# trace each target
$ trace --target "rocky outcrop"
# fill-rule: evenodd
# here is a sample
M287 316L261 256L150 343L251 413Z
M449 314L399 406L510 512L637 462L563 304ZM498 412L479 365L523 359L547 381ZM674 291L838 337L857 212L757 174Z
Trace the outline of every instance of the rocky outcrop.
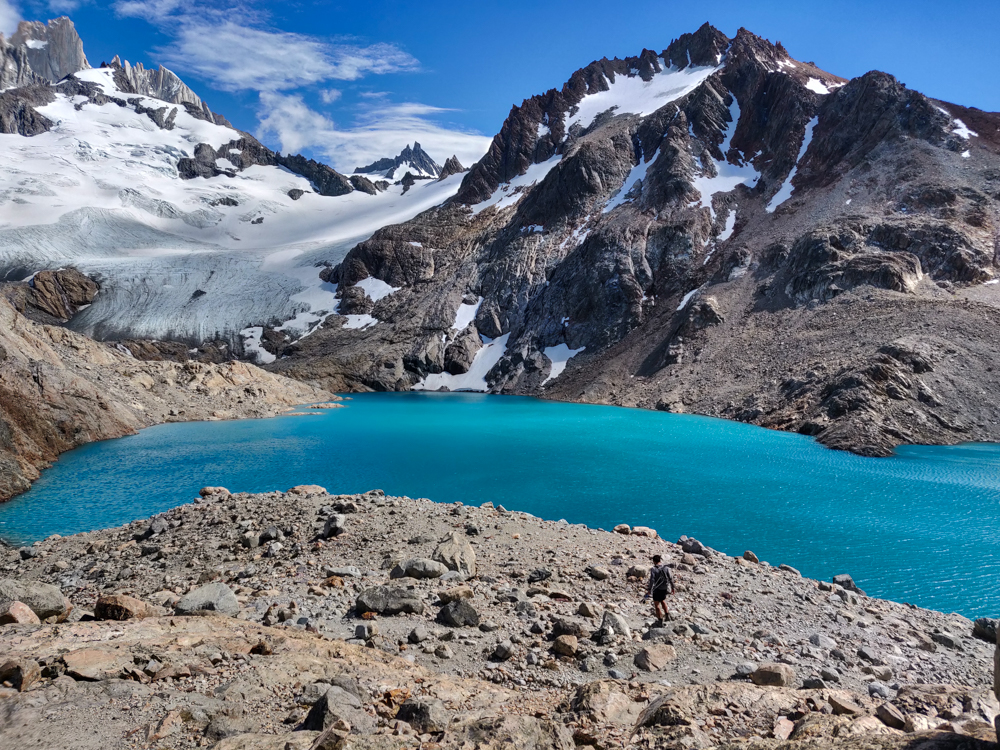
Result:
M54 83L69 75L91 67L84 52L82 41L72 21L64 16L44 23L36 21L22 21L9 41L13 47L22 47L25 51L28 64L33 72L40 77Z
M744 750L957 748L990 750L999 706L986 670L996 646L974 637L975 624L965 618L864 596L848 578L836 577L851 589L716 551L684 536L678 545L651 537L605 532L491 508L385 496L381 491L338 497L315 485L256 495L205 487L195 501L119 528L39 541L21 551L0 546L0 598L14 577L18 595L51 591L50 619L72 604L62 623L0 623L0 698L5 706L3 736L8 743L27 744L43 732L48 744L71 749L112 745L125 733L160 738L160 746L229 748L410 747L432 740L442 748L702 747ZM661 628L641 600L645 580L613 560L647 560L655 550L671 567L677 590L667 601L673 618ZM416 576L393 579L395 569L424 570L441 538L475 551L477 568L466 581ZM281 529L282 542L265 554L238 541L245 536L270 537ZM329 518L340 515L343 531L334 541L321 538ZM80 739L80 726L97 711L107 718Z
M0 500L26 490L39 472L62 452L85 443L130 434L143 427L162 422L275 415L298 403L330 400L330 393L270 374L240 361L214 365L191 362L145 362L134 359L125 348L99 343L61 327L35 323L16 311L5 299L0 299ZM89 293L86 282L65 271L48 275L50 293L40 299L58 312L57 303L73 304L82 298L67 295Z
M55 98L50 89L42 85L32 84L21 88L0 92L0 134L15 134L25 136L33 136L49 131L54 123L38 112L35 108L51 103Z
M72 268L53 271L46 270L37 272L26 282L0 284L0 291L17 311L38 322L45 323L65 323L83 308L93 302L99 290L97 282Z
M188 103L199 109L203 108L203 103L200 97L174 73L161 65L158 69L146 69L141 62L133 66L127 61L122 62L117 55L111 63L100 66L113 68L116 85L121 91L150 97L176 104Z
M437 179L442 180L450 176L464 172L466 169L457 158L457 156L453 155L446 160L444 165L441 169Z

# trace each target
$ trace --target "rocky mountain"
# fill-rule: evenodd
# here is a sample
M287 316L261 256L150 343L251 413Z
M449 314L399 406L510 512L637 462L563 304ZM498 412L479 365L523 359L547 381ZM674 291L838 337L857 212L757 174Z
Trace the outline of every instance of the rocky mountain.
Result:
M265 326L281 327L280 341L296 340L337 308L332 288L319 279L317 265L342 257L349 248L385 224L402 222L454 195L462 177L422 182L410 188L361 175L345 175L306 156L276 153L233 126L168 69L153 70L118 59L91 69L71 20L62 18L46 23L25 23L0 52L0 279L19 280L44 271L72 266L99 283L103 292L68 325L99 339L169 339L185 349L210 341L225 343L233 351L260 352L258 336Z
M563 85L514 106L485 157L466 174L455 197L406 223L384 227L322 273L336 287L340 310L309 338L276 348L278 371L340 389L472 389L709 414L814 435L826 445L884 456L897 444L1000 440L1000 407L988 395L1000 386L1000 361L994 335L1000 322L1000 115L928 98L879 71L847 81L742 28L732 40L708 24L657 52L646 49L633 58L594 61Z
M355 168L355 174L373 175L392 181L400 180L408 172L415 177L427 177L436 178L441 175L442 169L422 148L416 140L411 148L408 144L395 158L382 158L366 166Z

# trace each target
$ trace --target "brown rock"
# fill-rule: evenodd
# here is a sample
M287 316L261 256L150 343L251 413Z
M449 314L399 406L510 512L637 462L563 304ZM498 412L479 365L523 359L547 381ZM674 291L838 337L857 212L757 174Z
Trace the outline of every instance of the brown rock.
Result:
M328 494L326 488L316 485L299 485L288 490L288 494L305 495Z
M27 624L40 625L41 622L37 615L26 605L19 601L10 601L12 602L0 603L0 625L13 624Z
M751 550L746 550L743 554L743 559L753 563L760 563L758 558Z
M231 494L229 490L223 487L209 486L202 488L199 493L202 498L217 495L227 496Z
M896 729L902 730L905 725L905 716L900 710L890 703L884 703L876 708L876 716L887 726Z
M750 674L750 679L755 685L785 687L790 686L795 680L795 671L789 666L784 664L770 663L766 663Z
M641 649L634 658L634 664L640 669L646 671L657 671L663 669L669 662L674 660L677 656L676 651L673 646L664 644L651 644Z
M474 597L473 589L467 585L460 585L438 593L439 599L441 604L446 604L461 599L470 599Z
M846 694L833 692L828 696L828 701L833 708L834 714L839 715L861 715L865 713L865 709L853 702Z
M99 620L112 620L121 621L133 619L143 619L149 617L161 616L167 613L165 609L152 605L130 596L121 594L99 596L94 609L94 617Z
M788 739L795 727L794 723L784 717L780 717L775 723L772 733L775 738L782 741Z
M568 656L574 656L578 648L578 638L572 635L560 635L555 640L553 647L553 651L558 654Z
M18 691L23 692L29 688L41 678L40 666L32 659L15 659L7 661L0 666L0 682L9 682Z
M65 654L62 658L66 668L66 674L78 680L91 681L100 681L114 674L115 656L107 652L97 649L80 649Z

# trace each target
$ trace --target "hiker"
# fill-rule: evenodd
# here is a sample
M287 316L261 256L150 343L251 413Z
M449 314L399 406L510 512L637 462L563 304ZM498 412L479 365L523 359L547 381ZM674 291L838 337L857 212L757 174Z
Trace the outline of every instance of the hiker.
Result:
M670 571L666 564L662 563L662 559L659 554L652 557L653 566L650 572L646 595L642 601L646 601L652 597L655 617L660 624L670 617L665 603L666 593L675 593L674 582Z

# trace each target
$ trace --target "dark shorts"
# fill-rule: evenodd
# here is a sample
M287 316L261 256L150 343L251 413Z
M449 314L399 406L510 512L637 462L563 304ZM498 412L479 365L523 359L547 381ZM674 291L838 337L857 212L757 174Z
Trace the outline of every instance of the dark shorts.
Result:
M654 602L664 602L667 594L667 590L663 590L659 591L653 591L652 598Z

